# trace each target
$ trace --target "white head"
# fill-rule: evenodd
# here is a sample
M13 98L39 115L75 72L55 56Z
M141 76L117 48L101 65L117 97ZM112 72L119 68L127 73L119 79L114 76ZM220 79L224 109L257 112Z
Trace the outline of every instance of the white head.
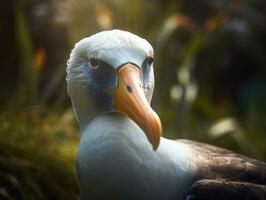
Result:
M67 83L68 93L71 100L82 131L94 117L114 111L122 112L127 115L139 125L144 131L156 150L159 143L161 132L161 126L160 121L157 115L149 106L152 96L154 85L153 58L153 48L147 41L129 32L118 30L111 30L98 33L82 40L77 43L71 53L68 61L67 74Z

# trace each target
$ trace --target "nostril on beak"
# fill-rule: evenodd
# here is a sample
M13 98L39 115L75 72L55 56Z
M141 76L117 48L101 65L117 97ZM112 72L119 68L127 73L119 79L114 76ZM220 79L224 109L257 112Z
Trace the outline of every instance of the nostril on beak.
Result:
M132 88L131 87L127 85L126 87L128 92L131 93L132 92Z

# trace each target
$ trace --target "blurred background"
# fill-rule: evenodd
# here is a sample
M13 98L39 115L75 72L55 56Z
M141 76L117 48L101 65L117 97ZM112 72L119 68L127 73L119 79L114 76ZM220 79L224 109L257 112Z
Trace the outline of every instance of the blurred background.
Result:
M152 104L161 118L164 129L164 136L170 138L188 138L210 143L236 151L261 160L266 160L266 14L266 1L261 0L115 0L11 0L2 2L0 8L1 22L0 35L2 39L0 51L1 58L0 75L0 199L79 199L79 194L75 178L75 159L79 138L79 130L66 91L65 70L70 51L76 42L99 31L117 28L130 31L148 40L155 48L155 65L156 87Z

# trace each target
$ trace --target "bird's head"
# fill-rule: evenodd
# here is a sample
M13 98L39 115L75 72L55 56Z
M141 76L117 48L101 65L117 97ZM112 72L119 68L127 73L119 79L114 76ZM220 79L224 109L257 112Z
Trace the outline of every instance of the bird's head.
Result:
M154 149L158 147L162 130L160 119L150 106L154 85L153 56L153 48L147 41L129 32L118 30L104 31L83 39L77 43L71 53L67 69L67 83L68 93L70 97L78 120L82 130L89 124L90 120L98 115L114 112L120 112L126 115L142 128Z

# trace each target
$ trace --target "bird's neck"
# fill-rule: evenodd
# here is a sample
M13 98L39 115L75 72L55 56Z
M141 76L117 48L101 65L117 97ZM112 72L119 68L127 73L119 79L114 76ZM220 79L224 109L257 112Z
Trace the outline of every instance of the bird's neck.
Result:
M84 101L80 102L80 101L78 102L72 99L72 104L77 120L78 121L81 132L83 132L88 124L89 124L94 116L94 112L89 112L91 111L90 109L89 102ZM93 113L93 115L88 115L88 113ZM79 98L82 99L87 99L85 98Z
M183 192L192 180L188 175L191 169L188 163L189 150L184 146L173 141L162 139L161 143L157 151L153 151L152 147L142 130L130 119L120 114L114 113L105 116L96 118L90 124L82 133L81 138L78 156L77 167L78 174L82 196L87 198L91 197L103 198L112 196L115 199L178 199L184 196ZM105 191L105 194L100 194L95 191ZM133 196L122 196L129 194ZM90 192L90 188L94 188Z
M103 115L111 111L112 111L112 99L110 95L102 92L97 92L95 89L89 88L85 90L82 88L82 84L78 81L72 80L68 85L68 90L70 95L73 108L78 122L80 127L81 133L84 132L87 127L91 122L94 118L97 118L97 116Z

